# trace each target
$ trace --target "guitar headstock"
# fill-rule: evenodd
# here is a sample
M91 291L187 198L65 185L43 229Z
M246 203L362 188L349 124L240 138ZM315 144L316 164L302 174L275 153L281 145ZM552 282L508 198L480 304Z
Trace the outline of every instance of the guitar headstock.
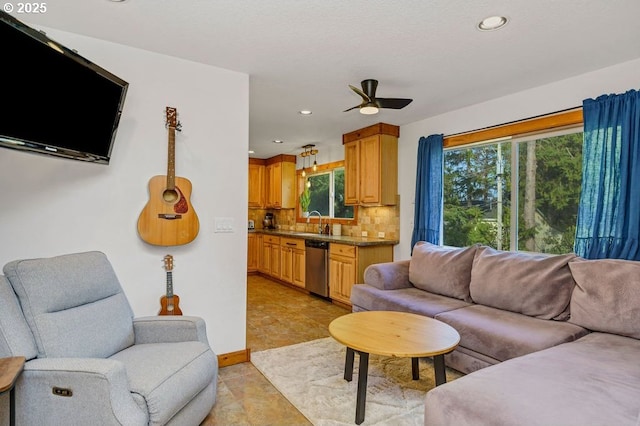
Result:
M164 268L167 272L172 271L173 267L173 256L171 255L166 255L164 258Z
M167 105L165 114L166 118L166 126L174 129L180 131L182 126L177 117L178 116L176 107L168 107Z

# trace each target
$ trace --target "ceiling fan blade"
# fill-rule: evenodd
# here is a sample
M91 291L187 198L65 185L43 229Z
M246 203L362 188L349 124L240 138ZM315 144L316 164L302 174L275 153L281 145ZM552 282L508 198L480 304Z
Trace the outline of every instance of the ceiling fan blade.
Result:
M361 105L357 105L357 106L352 107L342 112L347 112L361 107Z
M362 97L365 102L371 102L371 100L369 96L364 92L355 86L349 85L350 88L360 96Z
M412 99L394 98L376 98L376 102L380 108L399 109L403 108L412 102Z

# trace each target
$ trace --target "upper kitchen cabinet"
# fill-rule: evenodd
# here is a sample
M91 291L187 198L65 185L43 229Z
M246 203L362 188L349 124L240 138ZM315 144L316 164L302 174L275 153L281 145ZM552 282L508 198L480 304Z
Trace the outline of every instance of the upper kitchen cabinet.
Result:
M383 123L380 123L342 135L345 158L345 204L352 205L396 205L398 178L398 165L397 167L399 127Z
M266 208L281 209L290 209L295 208L296 197L295 190L295 177L296 157L293 155L278 155L267 159L258 159L250 158L248 168L248 207L264 209Z
M250 158L248 168L248 208L265 208L265 160L261 159L256 159Z
M290 209L295 208L296 198L296 178L295 174L296 158L294 155L286 155L282 154L266 160L265 174L266 182L265 191L266 203L265 208L284 209Z

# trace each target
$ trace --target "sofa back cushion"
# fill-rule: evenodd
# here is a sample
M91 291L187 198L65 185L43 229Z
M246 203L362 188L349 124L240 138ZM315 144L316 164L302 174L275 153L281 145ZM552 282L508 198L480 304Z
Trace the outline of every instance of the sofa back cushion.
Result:
M28 326L17 298L8 280L2 275L0 275L0 301L2 301L2 307L0 307L0 358L18 356L23 356L28 360L36 357L37 353L36 345L32 334Z
M466 301L471 302L469 287L471 276L471 270L475 253L478 247L477 245L464 248L457 248L443 247L422 241L415 243L409 267L409 281L417 288L438 294Z
M576 258L576 254L569 254L553 256L529 253L500 251L489 247L482 247L477 250L471 273L470 294L475 303L543 319L566 320L569 316L568 308L575 283L568 265L571 260Z
M87 252L40 259L16 260L5 265L4 271L18 298L27 322L35 339L39 358L56 357L107 357L133 344L133 314L109 261L102 252Z
M640 262L623 260L602 259L600 260L580 260L570 264L571 271L576 282L576 286L571 297L571 322L591 330L616 334L640 339Z

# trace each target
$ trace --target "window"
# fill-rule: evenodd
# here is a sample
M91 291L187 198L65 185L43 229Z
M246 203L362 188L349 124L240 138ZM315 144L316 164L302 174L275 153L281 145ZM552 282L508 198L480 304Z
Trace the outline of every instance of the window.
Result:
M463 246L480 243L502 250L520 250L556 254L572 252L581 184L582 162L582 128L551 132L521 138L501 137L509 141L496 141L446 149L444 155L444 208L443 241L444 245Z
M354 219L355 212L353 206L348 206L344 204L344 169L343 162L339 162L332 164L318 167L318 172L308 175L304 178L300 179L303 185L306 184L310 192L310 202L308 211L317 211L324 217L340 219ZM300 212L298 217L302 217L302 212ZM302 193L302 188L298 191Z

